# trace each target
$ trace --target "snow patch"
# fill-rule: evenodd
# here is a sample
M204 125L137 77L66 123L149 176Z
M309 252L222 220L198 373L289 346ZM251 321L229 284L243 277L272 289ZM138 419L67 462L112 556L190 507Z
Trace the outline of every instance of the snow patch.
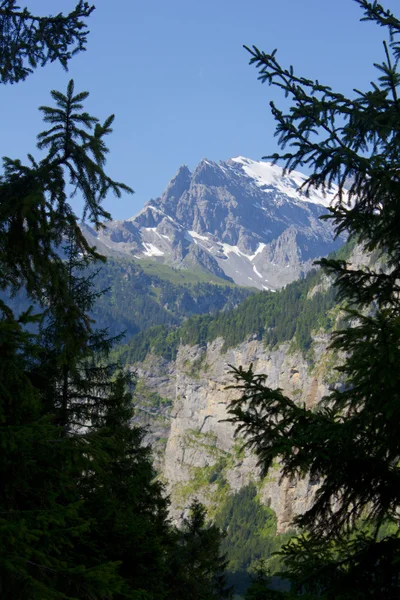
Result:
M206 236L201 235L194 231L190 231L192 230L188 231L189 235L193 238L195 238L206 241L209 241L209 238Z
M143 242L143 246L147 249L142 253L148 256L163 256L164 252L157 248L154 244Z
M221 245L223 249L223 253L226 255L230 254L228 253L233 253L237 255L237 256L241 256L247 258L249 258L249 256L242 252L237 246L233 246L225 243L222 243Z
M187 232L189 231L185 231L184 234L184 239L185 239L190 242L191 242L195 241L192 236Z
M150 228L152 227L143 227L143 230L151 232L156 234L159 238L164 237L169 237L167 236L163 236L158 232L156 227Z
M263 277L257 269L255 265L253 265L253 270L255 273L259 278L263 278Z
M267 162L256 161L241 156L231 159L238 164L248 177L252 179L257 186L261 188L268 188L263 190L269 192L273 188L294 199L306 202L322 205L326 207L331 206L335 201L338 190L336 184L326 190L325 194L320 190L311 189L308 194L299 189L307 181L307 176L297 171L293 171L289 174L283 175L283 170L280 166Z
M260 243L256 250L254 254L248 257L250 261L254 260L254 259L257 255L261 253L266 246L266 244L262 243Z
M249 255L240 250L237 246L233 246L226 243L221 243L220 246L222 246L222 250L225 255L228 255L229 253L233 253L240 257L242 257L252 262L256 256L261 253L266 246L264 243L260 243L253 255Z

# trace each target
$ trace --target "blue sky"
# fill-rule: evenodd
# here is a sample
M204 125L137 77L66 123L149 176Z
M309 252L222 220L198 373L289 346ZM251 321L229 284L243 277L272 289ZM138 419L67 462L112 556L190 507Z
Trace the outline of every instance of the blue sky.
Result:
M284 65L292 64L298 74L317 79L347 94L351 94L353 88L365 89L375 74L373 63L383 59L382 39L386 32L370 23L359 23L362 12L353 0L189 0L94 0L96 11L89 20L88 51L73 58L68 74L55 64L39 70L24 83L1 88L0 108L3 119L0 143L0 156L23 157L34 150L36 134L43 129L37 106L49 103L51 89L64 90L70 77L75 80L76 90L90 91L87 107L90 112L102 119L112 113L116 114L114 132L109 139L110 153L107 168L111 176L128 184L135 189L135 195L116 200L112 196L106 203L114 218L123 219L134 215L148 199L160 195L180 165L186 164L192 169L204 157L217 161L240 155L256 159L275 151L274 123L269 113L268 102L272 99L281 103L279 94L272 88L258 82L256 68L248 66L248 55L241 45L256 45L267 52L278 47L278 57ZM46 14L72 9L74 0L32 0L26 4L33 13ZM385 0L384 5L395 12L399 0Z

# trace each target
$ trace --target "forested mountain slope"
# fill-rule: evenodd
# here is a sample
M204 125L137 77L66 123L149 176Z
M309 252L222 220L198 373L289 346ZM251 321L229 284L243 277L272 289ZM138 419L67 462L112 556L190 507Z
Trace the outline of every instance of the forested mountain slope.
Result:
M284 538L294 515L303 512L311 505L319 481L280 479L279 464L267 478L260 479L255 457L241 448L241 439L235 438L233 425L226 421L229 402L236 392L226 388L234 382L229 366L252 365L256 373L267 373L270 386L281 388L302 404L314 407L328 392L329 386L339 381L339 376L333 368L339 358L328 349L330 331L341 323L341 309L330 281L321 271L315 270L304 279L290 284L282 291L256 293L232 310L212 316L192 316L180 327L159 326L140 333L117 352L137 374L136 421L148 427L147 442L151 444L155 453L157 470L167 486L172 498L171 512L175 519L185 513L193 496L205 503L216 522L225 526L230 519L240 520L238 515L251 511L255 520L244 518L242 538L228 527L228 549L233 571L243 572L260 557L270 560L270 554ZM358 249L354 243L347 243L335 256L342 259L359 260Z
M335 289L318 269L314 269L303 279L294 282L276 292L259 292L244 300L240 305L229 311L221 312L215 315L201 315L190 317L181 327L169 327L165 324L153 327L134 337L130 342L119 349L119 355L128 364L144 360L149 351L168 359L175 359L179 345L204 345L220 337L224 340L224 350L245 341L249 338L263 340L270 348L285 341L290 341L293 347L305 352L310 349L312 342L312 331L321 328L329 330L336 317L335 310L336 302ZM334 254L338 259L346 259L356 245L350 242Z
M212 275L200 271L194 272L178 271L172 267L149 264L144 265L128 259L109 257L105 263L87 270L87 275L92 277L94 291L99 294L91 315L99 329L108 329L110 335L116 336L124 332L124 341L128 341L134 335L155 326L177 326L193 315L212 314L232 308L254 293L255 289L241 287ZM21 290L12 299L7 292L0 292L0 298L6 299L17 313L27 309L31 303L27 299L25 293ZM34 311L41 312L40 307L36 307Z
M140 331L144 331L153 326L176 326L192 315L211 314L233 308L250 295L254 290L243 288L204 273L178 272L170 267L153 268L150 264L146 269L131 260L109 258L99 271L94 281L95 287L99 292L106 290L99 297L94 310L93 316L99 328L107 327L113 336L125 330L127 339Z

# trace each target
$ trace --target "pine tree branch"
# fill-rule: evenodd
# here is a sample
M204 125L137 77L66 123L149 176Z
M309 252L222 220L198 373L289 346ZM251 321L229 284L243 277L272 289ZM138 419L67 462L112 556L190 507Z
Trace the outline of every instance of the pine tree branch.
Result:
M93 11L95 7L81 0L76 4L75 9L65 16L61 13L53 17L44 17L31 14L26 7L22 12L16 4L16 0L3 0L0 4L0 83L16 83L27 78L37 66L44 66L49 62L59 61L65 70L68 70L68 61L77 53L85 50L88 32L84 21Z

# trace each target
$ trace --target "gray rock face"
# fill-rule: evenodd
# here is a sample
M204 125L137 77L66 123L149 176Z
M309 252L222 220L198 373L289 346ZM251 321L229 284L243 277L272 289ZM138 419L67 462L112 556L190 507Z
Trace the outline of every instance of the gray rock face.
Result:
M175 363L149 355L144 364L138 365L138 374L148 388L170 398L173 403L163 415L162 425L164 429L159 433L160 421L147 421L151 432L147 440L158 450L157 464L172 499L171 514L176 519L185 512L193 497L197 497L207 505L211 515L227 494L233 493L251 481L259 482L259 472L255 457L241 449L241 441L235 438L233 425L226 421L228 401L238 392L225 388L233 383L228 365L247 366L252 362L255 372L268 374L268 384L272 387L280 387L287 394L310 407L314 406L329 390L324 365L328 364L326 349L328 339L324 336L315 339L315 350L319 358L319 368L312 373L301 353L290 353L288 343L273 352L267 351L263 342L252 339L222 354L223 340L218 339L204 347L180 347ZM278 531L282 532L288 529L294 516L303 512L309 507L318 486L316 481L291 481L281 478L277 463L267 477L261 482L260 498L276 512L278 520ZM157 439L160 434L164 441L162 449L157 446Z
M310 269L314 260L331 252L343 243L343 237L335 240L330 224L319 219L335 197L335 189L329 190L325 196L320 192L312 191L308 197L300 188L307 177L295 171L286 177L278 166L239 157L217 164L204 158L192 173L186 166L180 168L161 197L147 202L139 214L127 221L112 221L95 237L89 232L90 240L107 253L125 253L138 259L149 258L182 269L200 268L245 286L274 290L300 277Z
M172 499L171 512L173 517L178 518L185 512L192 498L197 497L207 505L211 516L227 495L236 491L251 481L257 482L260 499L276 512L279 532L288 531L295 515L304 513L311 505L320 482L314 479L292 480L281 477L279 463L275 463L265 479L261 480L255 457L242 449L242 441L236 437L233 425L227 421L229 403L238 391L226 388L234 383L229 365L247 367L252 363L254 372L267 375L267 384L272 388L279 388L298 403L312 409L323 397L328 396L330 387L343 385L335 368L346 358L329 348L330 334L314 330L312 348L315 359L312 369L302 353L291 351L289 341L272 350L267 349L264 342L257 339L256 333L235 348L224 351L224 341L220 338L203 346L180 346L175 362L149 355L144 363L136 366L139 376L149 388L171 399L170 406L163 413L163 448L158 454L157 464ZM359 246L355 246L348 262L351 267L369 266L378 272L386 268ZM149 421L149 442L157 449L159 424ZM326 275L309 293L309 297L320 291L325 291L332 283ZM340 321L340 306L335 318Z

